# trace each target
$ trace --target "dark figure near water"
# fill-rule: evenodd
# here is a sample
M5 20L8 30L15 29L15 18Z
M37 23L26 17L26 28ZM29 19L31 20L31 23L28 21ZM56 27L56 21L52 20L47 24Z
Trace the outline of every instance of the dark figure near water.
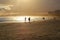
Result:
M25 23L26 21L26 16L25 18Z
M28 19L29 23L31 19L30 20L30 16Z
M45 20L45 17L41 18L44 20Z

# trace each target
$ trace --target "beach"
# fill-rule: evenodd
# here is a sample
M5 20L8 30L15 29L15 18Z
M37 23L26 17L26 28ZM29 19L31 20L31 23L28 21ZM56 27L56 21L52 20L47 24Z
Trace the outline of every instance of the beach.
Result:
M60 0L0 0L0 40L60 40Z
M30 22L18 23L0 23L0 40L60 40L60 20L46 20L44 21L32 22L28 23Z

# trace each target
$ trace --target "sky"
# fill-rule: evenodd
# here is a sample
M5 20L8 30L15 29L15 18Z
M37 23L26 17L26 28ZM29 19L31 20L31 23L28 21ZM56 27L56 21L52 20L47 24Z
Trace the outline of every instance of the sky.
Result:
M8 5L6 6L11 5L13 5L13 8L10 10L17 11L32 11L30 12L39 11L50 11L59 10L60 8L60 0L0 0L0 5L1 3L0 7L2 5Z

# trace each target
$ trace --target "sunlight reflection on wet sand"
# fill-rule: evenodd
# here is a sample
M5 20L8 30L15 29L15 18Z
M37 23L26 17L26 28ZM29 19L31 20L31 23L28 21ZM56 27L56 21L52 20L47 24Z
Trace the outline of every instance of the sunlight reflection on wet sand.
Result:
M44 20L52 20L54 17L58 18L59 17L54 16L53 18L53 16L7 16L5 17L0 17L0 22L29 22L28 18L30 17L30 22L37 21L43 21L43 17L46 19ZM25 20L25 18L26 18L26 19Z

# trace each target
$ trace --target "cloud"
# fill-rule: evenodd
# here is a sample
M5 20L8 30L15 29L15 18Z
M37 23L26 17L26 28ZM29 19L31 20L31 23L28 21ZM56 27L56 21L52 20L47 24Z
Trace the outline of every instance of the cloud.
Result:
M0 4L5 4L10 1L8 0L0 0Z
M12 5L12 4L16 4L16 5L14 5L14 7L13 8L14 10L20 10L21 11L21 10L24 10L25 11L26 10L26 11L52 11L52 10L57 10L60 9L60 0L32 0L28 2L27 0L25 1L25 2L21 2L21 0L20 0L17 2L17 0L0 0L0 4L11 4ZM27 1L27 2L26 1Z
M12 10L13 5L2 5L1 3L0 8L2 10Z
M17 1L15 0L0 0L0 4L15 4L13 3Z

